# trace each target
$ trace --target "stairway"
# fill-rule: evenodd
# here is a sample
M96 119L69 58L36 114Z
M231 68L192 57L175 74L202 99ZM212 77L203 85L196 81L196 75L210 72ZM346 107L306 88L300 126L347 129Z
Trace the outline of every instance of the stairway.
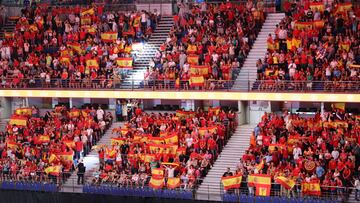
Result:
M120 87L122 89L132 89L132 88L136 89L141 87L142 82L144 79L144 74L147 68L150 61L154 56L156 52L159 48L161 44L165 41L173 25L173 16L162 16L160 21L157 26L154 32L150 37L149 41L145 42L143 49L136 57L135 61L133 65L133 69L128 73L126 77L123 81Z
M250 136L255 126L247 124L245 125L238 126L235 132L230 139L224 148L221 153L196 192L196 200L204 200L221 201L221 193L220 181L223 174L229 166L234 173L236 165L239 161L239 159L242 155L248 149L250 140Z
M8 18L5 24L1 27L0 32L0 39L3 39L4 37L5 32L13 32L15 28L17 21L17 19L15 18Z
M87 182L86 177L88 177L92 176L95 171L98 170L99 166L99 162L97 150L92 150L87 156L83 158L83 163L85 164L86 168L85 177L84 182ZM66 182L62 185L61 192L82 193L83 191L83 185L77 185L77 176L76 172L73 172ZM116 136L111 133L114 128L118 128L122 127L124 123L120 122L117 122L112 124L112 125L105 133L97 144L98 145L110 145L111 143L111 137L115 137Z
M232 88L234 90L248 91L253 84L257 78L257 74L256 61L264 58L267 51L267 38L270 32L274 38L275 34L274 33L277 23L278 25L285 16L285 13L269 13L266 18L266 19L258 36L243 65L241 70Z

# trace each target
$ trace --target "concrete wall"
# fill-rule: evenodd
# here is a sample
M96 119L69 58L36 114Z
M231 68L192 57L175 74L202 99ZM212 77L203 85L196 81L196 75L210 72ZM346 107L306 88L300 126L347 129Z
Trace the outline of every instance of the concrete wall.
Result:
M12 112L12 98L8 97L1 97L0 100L0 119L7 119L11 116Z
M151 12L153 12L155 8L156 9L163 15L172 15L172 4L159 4L153 3L155 4L148 3L150 4L136 4L136 7L138 11L145 10Z
M261 119L262 115L266 112L271 112L271 102L267 101L249 101L249 113L248 122L251 124L257 124Z

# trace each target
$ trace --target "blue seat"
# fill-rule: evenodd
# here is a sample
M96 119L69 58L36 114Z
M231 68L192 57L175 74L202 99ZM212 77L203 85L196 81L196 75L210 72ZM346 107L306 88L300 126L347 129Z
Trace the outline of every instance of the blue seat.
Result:
M238 198L237 195L233 194L229 194L225 193L223 196L223 201L228 202L238 202Z

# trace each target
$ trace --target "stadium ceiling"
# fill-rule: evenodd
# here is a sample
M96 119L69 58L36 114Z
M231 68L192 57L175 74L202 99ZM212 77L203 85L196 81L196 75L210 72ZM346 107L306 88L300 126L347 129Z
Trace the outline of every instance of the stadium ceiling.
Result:
M0 90L0 97L33 97L64 98L125 98L148 99L172 99L176 100L181 99L208 100L241 100L245 101L250 100L277 101L296 101L319 102L353 102L357 103L360 102L360 94L332 93L322 92L324 93L294 93L252 92L227 92L225 91L221 92L213 91L215 92L195 91L122 91L104 90Z

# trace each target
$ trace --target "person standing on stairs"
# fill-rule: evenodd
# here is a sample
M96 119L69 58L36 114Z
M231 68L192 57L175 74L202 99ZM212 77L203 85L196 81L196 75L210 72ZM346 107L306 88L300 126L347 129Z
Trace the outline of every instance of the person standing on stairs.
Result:
M81 184L84 184L84 176L86 169L85 164L84 166L83 160L80 160L79 164L77 166L77 172L78 178L77 182L78 186L80 184L80 180L81 180Z

